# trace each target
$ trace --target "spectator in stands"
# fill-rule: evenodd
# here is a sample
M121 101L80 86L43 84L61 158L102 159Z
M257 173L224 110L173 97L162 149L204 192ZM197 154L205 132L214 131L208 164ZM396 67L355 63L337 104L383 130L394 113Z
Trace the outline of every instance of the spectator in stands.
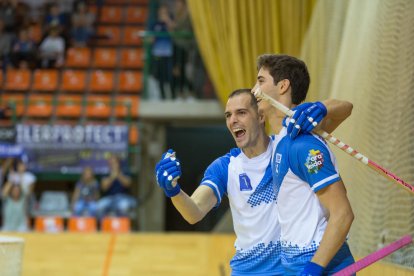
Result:
M175 0L175 8L174 21L169 23L169 31L173 32L174 51L173 62L174 60L173 75L173 81L174 89L178 91L178 93L182 98L187 93L189 98L193 98L192 91L193 90L192 85L186 74L186 70L189 59L189 53L197 46L192 35L192 26L186 2L185 0Z
M29 29L25 28L20 30L17 40L13 44L12 50L10 58L12 63L14 67L23 69L32 68L35 66L36 56L37 49L34 41L30 39L28 30Z
M63 13L60 12L60 9L57 3L51 3L49 7L48 12L45 18L44 32L47 33L53 28L54 29L58 29L58 32L61 33L65 31L66 27L66 21Z
M7 182L2 190L3 212L3 220L2 231L16 231L21 232L28 231L28 224L27 201L27 194L23 190L21 185L15 184L10 183L12 182Z
M6 33L4 28L5 26L4 21L0 19L0 67L4 70L6 69L9 62L9 55L11 51L11 48L13 39L13 35L9 33Z
M103 193L103 197L98 201L98 216L101 218L108 215L113 214L122 217L128 216L132 210L136 207L137 203L135 198L130 195L131 178L123 173L121 170L120 163L119 159L115 156L111 156L109 159L110 175L102 179L101 184L101 189Z
M5 31L8 32L12 33L16 31L15 27L16 25L16 8L18 1L16 0L0 0L0 20L3 20L5 27Z
M166 5L161 5L158 9L158 16L156 21L151 28L151 31L156 32L160 32L164 34L155 35L152 46L152 54L153 58L152 63L152 73L155 79L157 79L161 93L162 99L166 99L165 84L170 88L173 100L175 97L175 91L173 86L172 88L172 67L173 45L171 37L167 34L168 30L167 26L172 20Z
M2 187L5 180L5 178L8 174L13 162L13 158L9 158L11 157L7 158L4 158L6 159L2 160L0 168L0 191Z
M33 210L35 206L36 202L34 191L36 180L36 176L27 170L26 164L23 159L16 159L14 163L13 169L9 172L7 183L14 185L18 185L21 186L24 195L28 198L29 210Z
M94 34L94 30L93 25L95 21L95 16L87 10L87 5L83 2L79 2L76 7L75 14L74 12L71 19L72 21L72 42L74 46L82 47L87 45L89 40L92 36Z
M41 43L39 47L39 51L41 63L41 68L58 68L64 65L65 42L64 40L59 34L59 29L55 28L51 28L49 34Z
M83 171L81 179L77 182L74 193L72 199L73 212L75 216L97 216L97 203L100 195L99 191L100 189L99 184L94 175L93 169L90 167L85 167Z

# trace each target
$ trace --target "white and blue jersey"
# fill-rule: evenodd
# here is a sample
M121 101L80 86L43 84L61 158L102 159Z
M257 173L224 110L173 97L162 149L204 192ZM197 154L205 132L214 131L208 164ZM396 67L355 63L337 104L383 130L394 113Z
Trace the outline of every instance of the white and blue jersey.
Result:
M280 260L280 228L277 221L277 213L276 196L272 185L271 158L275 142L273 136L266 151L260 155L250 159L238 148L233 149L227 154L215 160L207 169L201 184L211 188L217 198L217 205L219 205L224 195L228 195L233 220L234 228L237 237L235 243L236 253L230 263L233 276L244 275L266 276L271 275L284 275Z
M328 222L327 210L323 207L318 198L316 192L340 180L335 158L323 139L315 135L301 135L292 141L286 134L285 127L279 135L281 139L278 143L272 159L272 169L275 193L277 197L278 219L281 229L281 259L286 275L297 275L302 271L307 262L311 260L321 241ZM346 242L335 256L326 269L326 273L337 271L354 262Z

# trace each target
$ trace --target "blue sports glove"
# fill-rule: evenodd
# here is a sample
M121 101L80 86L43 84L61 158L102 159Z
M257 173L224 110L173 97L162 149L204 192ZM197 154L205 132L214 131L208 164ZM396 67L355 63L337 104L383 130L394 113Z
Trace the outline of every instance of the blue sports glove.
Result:
M325 106L320 102L316 102L314 103L304 103L293 108L295 112L291 118L285 117L284 122L283 120L283 125L287 127L287 134L292 138L290 139L295 139L300 132L304 133L308 133L312 131L322 120L327 114L327 110Z
M304 269L300 275L303 276L321 276L323 273L324 269L325 268L317 264L312 262L308 262Z
M158 185L163 189L167 197L172 197L177 195L181 190L179 185L174 183L181 175L181 168L179 160L174 156L174 151L170 149L165 153L162 156L161 160L157 164L155 168L155 173Z

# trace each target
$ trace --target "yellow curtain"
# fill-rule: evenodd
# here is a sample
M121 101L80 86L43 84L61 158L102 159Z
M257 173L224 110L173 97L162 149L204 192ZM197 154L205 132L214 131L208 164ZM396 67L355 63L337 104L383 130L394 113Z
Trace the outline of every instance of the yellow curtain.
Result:
M311 75L312 83L308 100L324 99L331 97L348 100L355 104L352 116L335 131L334 135L389 170L410 183L414 184L414 141L413 137L414 121L414 35L414 1L409 0L377 1L362 1L358 0L342 1L320 0L315 7L307 35L302 46L302 58L307 62ZM346 185L355 216L349 239L353 253L358 256L364 256L393 241L406 234L414 235L414 196L374 172L343 152L335 149L341 171L341 175ZM392 255L387 260L414 268L414 246L410 245Z
M218 97L222 103L226 102L228 95L235 89L252 87L255 81L257 71L255 66L257 56L264 53L285 53L297 56L299 55L303 37L306 32L315 0L270 0L187 0L194 30L198 45L209 75L215 87Z

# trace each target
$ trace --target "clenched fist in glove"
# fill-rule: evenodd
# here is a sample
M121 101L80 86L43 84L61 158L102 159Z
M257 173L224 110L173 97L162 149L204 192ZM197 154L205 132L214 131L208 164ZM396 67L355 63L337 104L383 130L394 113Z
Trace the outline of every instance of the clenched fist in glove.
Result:
M163 154L161 160L157 164L155 168L155 172L158 185L163 189L167 197L173 197L180 193L180 186L178 185L177 180L181 175L181 168L179 160L175 157L175 153L171 148L165 153Z
M292 109L296 112L294 114L291 118L287 117L283 120L283 125L287 127L287 133L293 140L300 133L298 132L307 133L312 131L322 120L327 114L327 110L324 104L320 102L313 103L304 103L299 105Z

